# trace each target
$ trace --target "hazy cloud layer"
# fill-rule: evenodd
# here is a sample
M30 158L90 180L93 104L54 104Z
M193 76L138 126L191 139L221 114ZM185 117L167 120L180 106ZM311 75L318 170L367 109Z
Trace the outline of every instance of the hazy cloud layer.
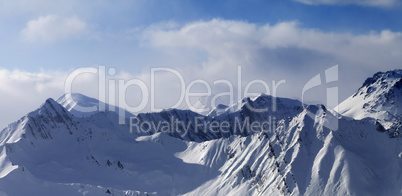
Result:
M253 60L257 58L262 50L277 50L290 49L309 50L326 55L335 57L342 60L349 60L364 66L373 66L377 67L381 64L396 64L400 63L402 59L401 54L402 33L385 30L378 32L370 32L366 34L355 35L346 33L341 33L323 32L317 29L312 29L300 27L297 22L283 22L272 25L269 24L261 25L240 21L232 21L216 19L209 21L204 21L188 24L174 30L154 29L146 31L144 39L149 41L150 45L157 48L164 48L168 50L184 48L202 50L208 52L208 57L215 60L208 63L216 63L215 58L224 59L237 62L233 66L243 63L254 64Z
M53 41L63 39L67 39L76 37L85 32L87 27L86 23L74 16L72 17L62 18L56 15L47 15L45 16L41 16L36 19L29 21L26 26L21 32L21 36L26 40L33 42L38 41Z
M33 73L15 70L0 69L0 91L2 96L0 96L0 107L2 110L0 118L2 127L6 126L7 123L10 123L18 119L28 112L38 108L40 104L44 102L47 98L63 92L63 88L65 73L50 72Z
M317 29L304 28L296 22L282 22L275 24L267 24L259 25L242 21L236 21L213 19L215 20L194 22L174 29L162 27L158 29L154 27L144 33L144 41L151 47L171 53L179 58L186 59L187 55L194 59L204 59L200 62L192 61L194 66L182 65L183 69L194 69L188 72L197 78L206 78L210 80L221 78L235 79L238 64L242 65L244 73L243 80L248 81L259 78L269 81L287 79L287 86L281 92L281 96L294 97L300 97L302 86L310 78L334 65L339 64L340 68L340 98L343 99L354 91L359 86L351 86L350 84L359 85L369 76L375 72L398 68L402 62L402 33L385 30L378 32L371 32L364 34L357 34L324 32ZM324 99L320 96L316 96L319 101ZM176 53L171 51L181 51Z
M358 34L324 32L317 29L305 28L297 22L292 21L273 24L256 24L243 21L237 21L217 19L206 21L199 21L183 25L177 24L173 22L156 24L144 29L136 30L134 35L126 35L132 37L140 37L142 48L164 54L156 59L152 67L170 67L179 72L187 88L193 80L205 80L212 88L212 93L228 92L230 88L224 83L217 84L213 82L220 80L227 80L233 85L234 101L244 96L246 85L253 80L263 80L269 85L269 92L266 92L263 86L258 84L252 85L249 92L262 92L273 95L273 82L287 81L278 88L276 95L282 97L301 98L302 90L307 81L318 74L322 74L327 69L339 63L339 81L333 85L339 85L339 99L343 100L358 88L365 78L378 71L383 71L400 67L402 62L402 32L393 32L388 30ZM34 73L15 70L0 69L0 90L2 94L0 102L0 107L10 112L2 112L2 123L8 123L17 119L26 113L36 108L49 97L57 98L64 93L64 80L70 73L45 71ZM116 82L107 84L107 93L111 84L115 85L116 92L119 78L124 83L132 79L142 80L147 86L147 107L142 111L150 111L149 103L151 94L155 95L155 107L160 108L172 107L177 101L182 90L179 78L171 72L157 72L155 76L155 91L151 93L151 67L147 67L139 74L131 74L116 68L117 74L108 75L107 78ZM97 74L81 75L74 81L73 90L94 97L98 95L98 88ZM65 19L44 17L33 21L32 26L42 23L43 29L52 29L53 25L57 27L72 25ZM132 106L137 106L141 101L144 92L139 87L134 85L127 89L125 101ZM306 97L308 101L326 103L326 84L307 93ZM191 92L205 92L206 88L202 85L196 85L191 88ZM75 33L61 34L56 31L51 40L67 37ZM44 34L34 33L33 40L46 40ZM241 64L241 78L239 82L238 69ZM74 19L70 19L72 24L79 23ZM244 92L238 97L239 90ZM118 96L113 97L117 100Z

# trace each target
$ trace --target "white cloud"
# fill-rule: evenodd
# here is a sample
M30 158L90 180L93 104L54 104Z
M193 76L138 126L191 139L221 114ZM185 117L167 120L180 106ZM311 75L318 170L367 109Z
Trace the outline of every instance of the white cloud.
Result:
M310 5L350 5L352 4L364 6L383 7L391 7L395 5L397 5L398 1L396 0L295 0L295 1Z
M227 78L235 82L237 65L243 65L243 78L244 82L256 79L262 79L267 81L285 79L287 83L280 92L279 96L292 97L301 97L302 86L313 76L336 64L340 64L340 100L344 99L359 87L365 78L378 71L400 68L402 61L402 33L385 30L378 32L371 32L364 34L359 34L324 32L317 29L301 27L297 22L281 22L273 25L269 24L260 25L243 21L236 21L217 19L208 21L200 21L187 24L175 29L153 28L144 32L143 43L159 50L163 50L173 58L186 62L181 64L174 60L165 60L166 64L173 64L185 72L189 78L199 78L211 81L221 78ZM325 103L325 91L311 98Z
M159 48L164 48L169 51L182 48L202 50L208 53L208 61L204 65L205 69L209 67L215 70L218 62L222 61L226 61L226 65L232 62L234 66L240 64L245 64L256 65L257 61L264 52L268 55L278 51L287 50L305 50L335 58L339 61L347 61L352 62L357 65L374 68L382 64L398 65L402 63L401 49L402 41L402 33L386 30L355 35L347 33L339 33L325 32L315 29L301 27L297 22L281 22L274 25L267 24L261 25L240 21L232 21L215 19L210 21L201 21L185 25L175 30L153 29L149 31L145 31L144 38L152 47Z
M52 98L56 99L64 93L64 87L65 79L68 73L63 72L47 71L35 72L37 73L18 70L11 70L0 68L0 108L3 110L0 113L0 129L7 125L9 123L16 121L24 115L36 109L48 98ZM83 93L84 92L92 96L96 95L96 89L92 90L91 86L96 86L96 82L95 77L88 75L83 75L83 77L78 78L74 83L73 90Z
M85 32L87 28L87 24L75 16L66 18L62 18L56 15L47 15L45 16L41 16L36 19L32 20L28 22L26 27L21 31L21 35L24 39L32 42L39 41L53 41L62 39L66 39L76 37Z
M271 93L273 88L272 81L286 80L286 84L280 86L276 96L300 98L303 85L311 78L338 63L340 68L339 79L340 100L344 99L357 89L367 77L378 71L400 68L402 61L402 33L386 30L361 34L357 34L325 32L310 28L304 28L294 21L274 24L256 24L243 21L236 21L217 19L208 21L199 21L184 25L172 24L174 23L153 25L148 29L135 31L142 33L142 47L149 47L151 53L156 52L162 55L150 61L153 67L171 67L180 72L187 86L194 79L201 79L207 81L212 87L213 92L229 91L226 85L213 85L214 81L222 79L230 81L234 88L235 100L240 98L236 96L239 88L244 92L245 85L251 80L260 79L266 81L270 86ZM26 113L34 109L48 97L56 98L64 93L64 80L69 73L44 71L37 73L0 69L0 107L4 109L0 117L5 122L14 121ZM165 108L171 106L177 101L180 93L180 84L177 77L170 73L159 73L156 77L156 92L150 92L150 69L144 69L138 76L117 69L118 74L112 79L122 79L126 81L134 78L142 80L147 85L149 93L155 93L157 108ZM87 77L80 76L78 80L74 80L73 90L97 98L97 81L95 75ZM136 86L127 90L127 102L135 107L140 102L142 93ZM325 103L326 95L326 86L308 95L307 100ZM237 65L242 65L241 81L238 81ZM253 86L255 91L263 92L261 86ZM192 92L199 90L205 88L194 88ZM143 111L149 111L149 106Z
M55 92L62 92L60 87L62 87L64 82L62 78L63 74L55 72L51 73L39 72L41 73L33 73L16 70L11 71L6 69L0 69L0 108L2 108L2 112L0 114L0 124L2 128L7 124L17 120L27 113L35 109L49 97L53 97Z

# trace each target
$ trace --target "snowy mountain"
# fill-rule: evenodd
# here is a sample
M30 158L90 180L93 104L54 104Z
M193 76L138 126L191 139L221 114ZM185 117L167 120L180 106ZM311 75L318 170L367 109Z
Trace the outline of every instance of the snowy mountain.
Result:
M356 119L373 118L379 121L391 134L389 135L398 136L402 128L402 86L402 70L395 70L391 71L374 73L374 76L367 79L357 92L340 104L337 109L340 114Z
M238 136L206 142L204 146L210 146L213 156L221 155L211 160L204 158L210 156L211 151L198 149L182 153L178 155L201 154L199 158L190 162L194 163L200 162L208 165L212 168L216 167L221 174L187 195L323 195L401 195L401 153L401 141L391 139L386 135L378 131L373 122L339 119L340 126L338 130L331 130L330 125L338 119L329 112L322 106L310 106L290 121L282 120L275 131L258 133L247 137ZM315 119L311 119L307 110L317 114Z
M400 138L390 137L387 125L389 118L376 118L370 114L386 111L393 115L391 125L396 123L399 112L400 94L397 78L400 71L392 71L396 74L381 73L367 80L357 93L339 106L341 112L350 117L338 117L321 105L304 105L298 101L284 98L276 98L263 94L254 98L246 98L228 107L217 107L220 111L205 116L188 110L170 109L155 113L146 113L130 116L132 124L120 125L118 113L107 110L84 115L73 112L74 106L65 103L65 95L57 101L49 99L39 108L11 124L0 132L0 196L39 195L214 195L402 195L402 142ZM94 99L77 94L72 97L79 106L98 106L99 102ZM369 105L360 109L358 98ZM376 86L376 90L368 90L371 86ZM355 104L347 104L351 99ZM178 122L177 126L171 126L174 122ZM220 128L214 124L225 125Z
M169 109L154 113L148 113L138 114L135 118L137 126L143 124L141 132L136 129L132 130L139 135L146 133L151 134L160 132L164 132L174 137L186 140L195 141L203 141L236 135L248 136L255 133L242 129L243 125L247 125L253 122L266 122L266 128L274 127L276 122L282 119L289 119L295 116L303 110L303 105L300 101L283 98L275 98L268 95L262 94L253 98L246 98L229 107L221 105L210 112L210 115L204 116L189 110ZM214 128L212 124L221 124L226 122L229 123L227 127ZM163 124L175 124L176 119L178 122L178 126L168 127L165 132ZM256 129L255 132L260 132L260 129ZM271 107L275 104L275 108Z

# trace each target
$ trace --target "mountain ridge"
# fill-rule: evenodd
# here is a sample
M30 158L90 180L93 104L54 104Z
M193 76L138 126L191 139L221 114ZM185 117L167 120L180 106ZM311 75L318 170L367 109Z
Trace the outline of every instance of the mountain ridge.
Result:
M11 124L0 132L0 194L15 195L194 195L371 195L401 195L402 174L402 141L397 137L390 136L390 128L386 126L387 119L368 116L360 119L338 116L322 105L305 105L297 100L261 95L253 98L244 98L217 115L202 115L188 110L170 109L155 113L146 113L130 116L145 124L156 124L175 118L191 125L186 133L182 134L185 127L179 127L168 131L164 131L153 128L146 132L139 130L131 130L128 124L120 125L118 113L111 111L98 112L87 115L74 115L59 102L49 99L39 108ZM222 130L215 128L206 129L202 132L197 132L194 125L198 123L195 118L209 126L214 123L228 122L228 127ZM368 88L381 83L379 74L361 87L355 97L365 98ZM253 131L243 131L235 127L237 123L249 125L256 121L264 125ZM384 79L385 83L390 83L397 89L398 81ZM393 88L385 84L376 87L383 91ZM344 111L356 110L360 107L353 107ZM372 98L376 91L372 91L368 98ZM373 107L384 111L387 107ZM24 188L18 187L22 181ZM345 106L356 106L351 103ZM92 105L94 100L90 99Z
M390 136L398 137L402 126L401 124L402 120L402 97L402 70L391 70L393 71L379 72L368 78L358 90L354 94L338 105L336 109L341 115L357 119L372 118L378 120L389 132Z

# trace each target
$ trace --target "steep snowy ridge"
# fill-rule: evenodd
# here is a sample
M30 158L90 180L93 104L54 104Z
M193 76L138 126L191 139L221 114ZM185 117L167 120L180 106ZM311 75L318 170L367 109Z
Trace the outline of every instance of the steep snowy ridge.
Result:
M140 134L151 134L159 132L166 132L170 135L178 138L193 141L204 141L237 135L247 136L255 133L241 128L245 125L248 125L254 122L266 123L267 129L275 126L276 122L282 119L290 119L299 113L303 110L303 105L300 101L284 98L275 98L268 95L263 94L253 98L246 98L229 107L222 105L215 109L219 109L222 111L212 110L212 114L205 116L188 110L170 109L164 110L160 112L148 113L141 113L136 116L134 124L136 125L134 131ZM222 124L222 122L229 122L227 127L212 128L211 124ZM176 126L163 126L167 124L179 124ZM177 119L178 123L175 123ZM275 108L272 107L274 104Z
M48 99L40 108L24 117L19 121L7 127L2 133L7 133L7 137L2 138L2 159L7 160L2 163L2 165L12 163L13 170L8 167L8 174L0 179L0 189L11 195L25 195L29 194L38 195L42 195L45 193L51 195L73 195L79 193L80 190L90 189L94 189L93 185L112 185L112 183L106 183L106 181L98 181L97 178L114 177L98 165L104 162L111 161L111 166L119 168L119 161L115 159L101 160L108 156L102 156L100 160L95 159L97 150L101 146L111 141L118 143L125 141L135 142L135 138L128 131L128 126L123 127L117 124L112 124L114 119L105 114L98 114L86 119L76 118L60 105L52 99ZM95 186L95 190L90 194L97 195L103 188ZM23 190L16 187L20 182L26 182L26 186ZM102 122L110 125L105 127L93 122ZM135 191L131 191L134 194L139 193ZM48 186L48 190L44 189Z
M382 72L377 72L374 76L367 79L357 92L343 102L336 108L340 114L357 119L362 119L367 117L377 119L385 128L389 130L390 135L399 135L399 129L401 129L402 113L402 70L392 70L394 71Z
M47 138L51 138L52 136L49 130L54 129L59 126L66 126L69 130L74 124L72 121L72 115L56 102L50 98L38 109L30 113L22 118L18 121L9 125L2 132L0 139L0 145L3 145L7 143L14 143L18 141L23 137L26 137L27 134L31 135L36 138L41 137L45 139ZM49 129L44 128L45 125L49 125Z
M272 132L262 132L247 137L233 136L192 145L185 151L178 154L184 161L205 164L212 168L216 168L223 173L187 195L291 195L351 195L355 194L370 195L400 195L402 190L399 185L402 181L400 174L402 161L397 154L402 150L400 141L391 139L386 135L377 131L376 126L371 121L359 121L340 119L339 130L332 130L331 125L338 119L322 107L311 106L290 121L283 120L278 123L278 129ZM314 120L307 114L307 109L317 114ZM375 165L385 160L390 163L386 167ZM391 143L390 146L383 146L384 142ZM186 158L190 154L198 155L198 157L193 156ZM382 157L381 161L377 159L378 154ZM363 147L373 145L367 149ZM360 178L368 180L362 182ZM382 178L382 182L375 181ZM387 175L392 170L393 174ZM376 148L377 144L382 147Z
M120 125L118 113L108 110L87 115L76 115L62 100L56 101L49 99L38 109L0 131L0 195L16 196L23 195L94 195L270 195L402 195L402 139L389 136L386 125L389 119L369 115L385 110L394 116L391 123L394 125L400 112L398 103L398 71L393 74L381 73L368 80L352 99L359 97L371 106L370 110L361 109L364 117L359 120L335 115L322 105L305 106L300 101L263 95L253 98L246 98L220 112L206 116L187 110L170 109L155 113L145 113L131 116L138 125L142 125L147 131L135 129L128 124ZM237 129L236 123L247 125L257 121L264 125L251 132ZM92 106L97 104L95 100L77 95L76 101L82 106ZM172 122L172 118L184 124L170 129L157 128L164 122ZM213 123L229 122L225 130L203 129ZM367 92L369 87L381 84L381 92L377 90ZM354 110L358 114L359 107L349 107L345 112ZM386 92L393 92L388 95L388 101L381 102ZM378 82L384 78L385 83Z

